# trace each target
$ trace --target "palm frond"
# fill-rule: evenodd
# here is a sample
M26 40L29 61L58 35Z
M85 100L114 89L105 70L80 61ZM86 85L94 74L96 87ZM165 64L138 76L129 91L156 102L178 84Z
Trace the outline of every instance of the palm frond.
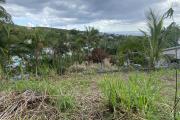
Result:
M172 18L174 13L174 11L172 7L163 15L163 18L166 18L164 19L168 18Z

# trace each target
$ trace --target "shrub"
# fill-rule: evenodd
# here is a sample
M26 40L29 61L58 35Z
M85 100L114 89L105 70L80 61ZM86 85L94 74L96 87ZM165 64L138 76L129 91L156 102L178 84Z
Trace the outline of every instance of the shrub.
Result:
M65 74L66 70L72 65L73 65L74 61L73 61L71 56L66 55L62 57L57 57L59 58L55 59L54 63L55 62L53 66L57 71L57 73L61 75Z
M104 59L109 57L109 56L103 49L99 48L95 48L94 50L93 48L93 52L92 50L91 55L87 55L85 58L85 60L89 62L92 61L94 63L102 63Z

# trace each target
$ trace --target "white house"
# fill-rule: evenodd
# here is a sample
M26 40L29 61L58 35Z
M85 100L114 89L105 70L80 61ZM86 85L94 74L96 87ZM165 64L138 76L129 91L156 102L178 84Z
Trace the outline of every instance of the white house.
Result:
M156 65L157 68L162 67L170 67L174 65L174 63L180 63L180 46L176 46L178 47L173 47L162 50L164 51L162 53L164 57L165 58L167 59L161 59ZM176 56L176 52L177 54L177 59Z
M163 55L168 56L172 58L176 59L176 51L177 53L177 59L180 60L180 46L176 46L178 47L174 47L168 48L163 50Z
M176 64L173 63L180 63L180 46L176 46L178 47L174 47L168 48L163 50L162 53L164 57L159 60L156 64L155 66L156 68L160 68L163 67L164 68L168 67L172 67ZM176 52L177 54L177 59L176 56Z

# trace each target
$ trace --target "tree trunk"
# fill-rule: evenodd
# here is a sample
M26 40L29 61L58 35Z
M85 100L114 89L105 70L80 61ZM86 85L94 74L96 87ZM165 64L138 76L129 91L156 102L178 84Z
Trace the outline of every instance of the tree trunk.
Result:
M155 65L154 58L150 58L149 63L149 70L155 70Z
M38 50L36 48L35 53L35 76L38 77Z
M103 72L104 71L104 67L103 62L100 62L100 72Z

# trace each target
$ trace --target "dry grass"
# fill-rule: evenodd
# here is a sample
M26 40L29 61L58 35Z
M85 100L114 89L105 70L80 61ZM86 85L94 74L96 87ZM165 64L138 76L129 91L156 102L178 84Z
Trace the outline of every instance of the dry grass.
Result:
M35 119L42 120L58 120L60 117L60 112L55 108L51 102L53 98L47 95L42 95L29 90L24 91L26 92L20 93L16 92L12 92L8 94L1 94L0 101L0 120L17 120L15 119L22 120L20 119L27 120L37 120Z

